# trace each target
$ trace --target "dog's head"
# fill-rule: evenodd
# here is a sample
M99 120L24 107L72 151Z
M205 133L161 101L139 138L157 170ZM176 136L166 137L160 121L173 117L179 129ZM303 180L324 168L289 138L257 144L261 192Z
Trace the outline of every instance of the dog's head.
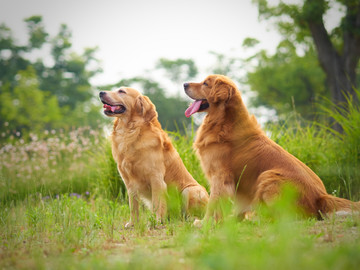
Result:
M208 110L211 106L220 104L228 102L236 92L236 86L228 77L221 75L209 75L205 80L199 83L184 83L184 89L187 95L191 98L195 100L195 102L191 104L185 113L186 117L190 117L194 113Z
M154 105L148 97L144 96L139 92L132 88L126 87L122 87L118 89L113 91L102 91L99 93L100 99L103 104L104 114L110 117L124 117L130 119L138 117L142 118L145 121L150 121L154 118L158 116Z

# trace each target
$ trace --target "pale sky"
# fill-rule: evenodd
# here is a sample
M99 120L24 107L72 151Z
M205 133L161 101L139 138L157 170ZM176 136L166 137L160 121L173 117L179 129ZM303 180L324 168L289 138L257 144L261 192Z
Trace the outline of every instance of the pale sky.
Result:
M73 49L80 54L85 47L99 47L96 57L102 61L101 65L104 72L93 79L92 83L99 84L115 83L121 79L143 74L145 70L152 69L159 58L163 57L172 59L181 58L193 58L202 72L199 76L204 76L207 69L215 59L209 55L209 50L242 58L244 51L241 47L242 41L247 37L253 37L261 41L258 48L264 48L273 52L280 39L274 28L267 21L258 22L258 15L256 6L249 0L187 0L176 1L156 0L151 1L141 0L7 0L0 0L0 22L5 22L13 31L18 41L26 41L26 26L22 19L35 15L42 15L44 23L48 32L53 35L57 33L61 23L66 23L72 32Z

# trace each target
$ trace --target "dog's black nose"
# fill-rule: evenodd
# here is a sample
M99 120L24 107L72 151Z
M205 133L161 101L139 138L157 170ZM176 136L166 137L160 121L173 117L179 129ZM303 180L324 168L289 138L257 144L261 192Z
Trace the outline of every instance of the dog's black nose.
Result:
M187 90L188 86L189 88L189 83L184 83L184 85L183 85L185 90Z
M105 92L101 91L99 94L100 98L106 94Z

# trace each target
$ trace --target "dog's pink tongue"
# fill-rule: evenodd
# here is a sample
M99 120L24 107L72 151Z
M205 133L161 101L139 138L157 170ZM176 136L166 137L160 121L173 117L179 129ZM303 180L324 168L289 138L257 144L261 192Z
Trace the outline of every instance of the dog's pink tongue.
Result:
M197 112L200 108L202 101L200 100L196 100L195 102L191 104L187 110L185 111L185 115L186 117L190 117L193 114Z
M103 107L107 110L111 110L113 113L117 108L119 106L111 106L106 104L105 103Z

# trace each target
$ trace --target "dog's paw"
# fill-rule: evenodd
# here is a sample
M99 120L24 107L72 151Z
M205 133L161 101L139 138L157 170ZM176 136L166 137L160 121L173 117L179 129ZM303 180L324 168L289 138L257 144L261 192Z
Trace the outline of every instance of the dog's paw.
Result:
M244 218L245 220L254 221L256 219L256 215L254 211L249 211L244 213Z
M195 220L193 224L194 227L201 228L203 224L203 221L198 219L195 219Z
M125 225L125 229L129 229L135 226L134 225L131 221L127 222Z

